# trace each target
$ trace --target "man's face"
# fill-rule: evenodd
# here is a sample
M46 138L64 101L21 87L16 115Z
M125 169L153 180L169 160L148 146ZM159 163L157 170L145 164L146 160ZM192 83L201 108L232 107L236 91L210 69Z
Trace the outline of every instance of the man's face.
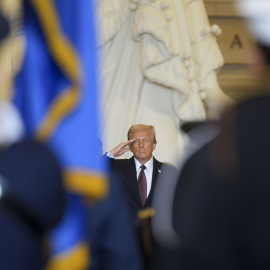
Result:
M133 133L131 139L137 138L136 139L130 146L130 151L133 152L134 155L137 160L142 164L144 164L151 159L153 150L154 150L156 146L156 142L154 145L152 138L151 139L151 134L148 130L144 130L142 131L138 131Z

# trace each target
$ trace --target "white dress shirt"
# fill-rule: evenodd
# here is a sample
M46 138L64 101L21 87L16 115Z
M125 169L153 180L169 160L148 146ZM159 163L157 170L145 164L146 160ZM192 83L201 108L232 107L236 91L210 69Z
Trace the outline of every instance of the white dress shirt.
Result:
M147 198L149 194L151 189L152 182L153 166L153 156L148 162L144 164L146 168L145 170L144 170L147 182ZM134 156L135 163L137 174L137 179L138 181L138 177L141 171L141 170L140 166L142 165Z

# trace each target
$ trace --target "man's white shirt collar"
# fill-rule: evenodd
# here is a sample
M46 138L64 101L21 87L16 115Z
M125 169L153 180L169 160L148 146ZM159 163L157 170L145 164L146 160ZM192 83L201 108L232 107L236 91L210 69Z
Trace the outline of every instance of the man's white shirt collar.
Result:
M153 171L153 155L150 160L144 164L146 168L146 170L151 171ZM141 169L140 167L142 164L134 157L136 169L137 173L139 170L139 173Z

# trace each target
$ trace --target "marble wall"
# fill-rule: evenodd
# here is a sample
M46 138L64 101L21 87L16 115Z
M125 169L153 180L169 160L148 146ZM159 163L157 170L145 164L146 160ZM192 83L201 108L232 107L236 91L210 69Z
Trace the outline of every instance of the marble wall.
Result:
M218 24L222 30L222 34L218 38L218 42L225 61L225 64L218 74L219 83L224 92L226 93L237 101L252 95L256 94L256 89L259 83L259 79L247 66L247 54L251 44L252 46L253 41L245 24L244 20L240 15L235 8L235 0L204 0L205 5L211 24Z

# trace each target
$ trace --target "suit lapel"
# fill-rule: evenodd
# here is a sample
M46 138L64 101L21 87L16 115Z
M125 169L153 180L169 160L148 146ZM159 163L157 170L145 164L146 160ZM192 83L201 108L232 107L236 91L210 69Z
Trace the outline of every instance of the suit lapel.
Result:
M148 206L149 203L151 207L151 205L152 199L154 190L158 176L161 171L160 172L160 168L162 164L162 163L158 161L153 157L153 165L152 182L151 189L148 197L147 198L145 205L146 206Z
M130 179L130 183L132 191L137 202L140 206L141 208L142 206L141 201L138 188L137 174L134 157L128 159L128 163L127 161L128 167L127 169L128 179Z

